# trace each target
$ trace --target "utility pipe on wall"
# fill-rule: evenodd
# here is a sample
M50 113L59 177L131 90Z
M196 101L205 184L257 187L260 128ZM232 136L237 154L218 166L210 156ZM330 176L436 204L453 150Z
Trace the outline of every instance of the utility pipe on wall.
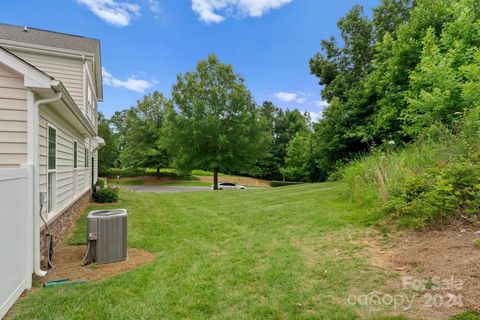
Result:
M34 272L37 276L44 277L48 272L41 269L40 226L41 214L40 209L39 176L39 131L38 133L39 125L39 109L41 104L54 103L58 101L62 98L62 94L59 91L56 96L57 97L35 101L33 105L33 126L34 130L33 137L33 149L34 177L34 222L33 226L34 242L33 248L34 254Z

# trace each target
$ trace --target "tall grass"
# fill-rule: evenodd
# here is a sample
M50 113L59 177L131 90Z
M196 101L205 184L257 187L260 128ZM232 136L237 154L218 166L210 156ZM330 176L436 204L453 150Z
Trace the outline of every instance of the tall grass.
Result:
M460 133L455 134L441 125L433 126L414 142L408 145L400 150L388 145L374 152L370 155L359 159L340 170L341 179L348 184L348 196L359 205L375 207L393 198L396 192L406 178L424 174L435 168L441 168L448 164L471 158L474 150L478 148L478 122L472 126L472 121L465 122Z

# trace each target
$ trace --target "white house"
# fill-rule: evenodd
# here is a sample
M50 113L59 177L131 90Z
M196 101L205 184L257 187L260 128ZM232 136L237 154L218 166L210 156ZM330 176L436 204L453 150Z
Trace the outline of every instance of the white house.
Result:
M97 152L103 141L97 134L97 103L103 99L100 42L95 39L25 27L0 24L0 257L0 319L4 315L23 291L31 286L32 272L43 277L46 253L45 220L55 239L61 238L90 200L92 187L97 182Z

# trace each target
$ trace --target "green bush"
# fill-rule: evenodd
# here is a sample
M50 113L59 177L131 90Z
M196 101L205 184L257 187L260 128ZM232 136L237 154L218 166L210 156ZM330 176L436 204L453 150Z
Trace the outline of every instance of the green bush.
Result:
M470 221L476 219L476 213L479 212L480 204L480 166L469 163L461 162L459 163L451 163L442 168L435 168L426 173L418 175L408 176L402 181L397 189L393 193L393 199L387 202L386 207L389 212L396 211L397 216L401 218L401 222L407 226L422 227L433 224L441 224L460 217L467 217ZM391 210L395 206L398 210Z
M97 182L97 186L101 188L100 189L106 188L105 187L105 183L106 185L105 179L101 178L98 178Z
M117 202L119 197L119 189L110 187L102 189L101 189L93 194L93 199L98 203L110 203Z
M271 187L278 187L287 186L303 184L302 182L297 182L279 181L271 181L270 184Z
M473 245L474 243L474 246L480 249L480 239L475 239L477 240L474 240Z
M199 170L199 169L197 170L192 170L191 174L195 176L212 176L213 178L213 174L214 175L212 171Z

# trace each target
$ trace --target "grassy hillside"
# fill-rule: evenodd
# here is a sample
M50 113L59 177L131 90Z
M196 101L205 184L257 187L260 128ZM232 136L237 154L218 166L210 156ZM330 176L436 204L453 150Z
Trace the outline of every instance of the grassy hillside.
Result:
M355 161L343 169L340 173L341 179L348 184L347 194L355 203L368 209L371 222L380 222L391 219L398 220L402 226L417 228L448 224L453 220L461 220L472 223L480 223L480 168L479 164L480 154L480 113L476 111L466 115L453 132L442 125L436 125L425 131L423 135L405 148L397 150L393 144L380 149L373 154Z

